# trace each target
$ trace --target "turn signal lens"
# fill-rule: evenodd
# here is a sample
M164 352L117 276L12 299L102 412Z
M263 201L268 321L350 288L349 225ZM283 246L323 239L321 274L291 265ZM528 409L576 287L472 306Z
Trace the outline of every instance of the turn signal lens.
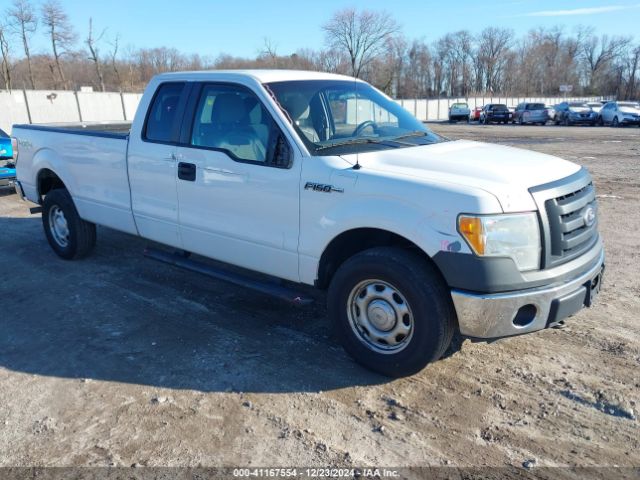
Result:
M484 231L481 219L477 217L469 217L461 216L459 219L459 228L460 232L464 237L477 255L484 255L485 248Z

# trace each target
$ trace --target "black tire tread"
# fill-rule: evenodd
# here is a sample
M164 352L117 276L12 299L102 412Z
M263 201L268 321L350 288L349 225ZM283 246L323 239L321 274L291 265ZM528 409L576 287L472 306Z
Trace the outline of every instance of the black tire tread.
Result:
M56 253L62 258L69 260L76 260L84 258L90 254L94 248L96 243L96 228L95 224L85 221L80 217L69 193L66 189L55 189L46 194L43 204L43 211L42 216L45 233L50 244ZM55 203L62 208L69 223L73 237L68 251L64 251L58 247L54 240L50 236L48 229L47 221L45 217L50 209Z
M400 268L403 276L410 279L414 285L419 285L424 292L437 302L440 331L429 331L433 335L437 335L436 342L437 347L430 356L425 356L414 360L411 364L391 366L365 364L365 366L389 376L396 377L410 375L418 372L427 364L441 358L447 350L451 342L456 329L456 316L450 294L445 282L437 268L422 255L409 249L392 247L376 247L357 254L346 261L337 271L329 288L328 296L329 308L329 315L333 323L334 333L339 333L341 309L345 307L337 301L342 292L340 291L343 278L347 276L351 270L367 264L387 265L387 267ZM344 345L345 338L340 338Z

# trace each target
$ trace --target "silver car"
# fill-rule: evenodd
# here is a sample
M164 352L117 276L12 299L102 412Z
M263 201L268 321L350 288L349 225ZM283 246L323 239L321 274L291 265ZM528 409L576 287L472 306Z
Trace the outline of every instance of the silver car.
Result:
M629 101L613 101L605 104L600 111L598 122L601 126L606 124L615 127L626 125L636 125L640 126L640 103Z
M517 123L521 125L528 124L536 124L545 125L549 119L549 114L545 105L541 103L521 102L515 109L512 119L512 123Z

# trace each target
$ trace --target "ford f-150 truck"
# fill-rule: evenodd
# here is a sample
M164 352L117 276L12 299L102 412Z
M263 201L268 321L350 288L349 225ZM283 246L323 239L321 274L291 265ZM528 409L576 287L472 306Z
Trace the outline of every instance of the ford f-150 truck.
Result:
M385 375L410 375L445 353L455 331L474 339L489 339L526 333L557 325L592 302L599 289L604 267L603 245L597 229L596 195L589 172L574 163L539 153L464 140L452 141L434 134L393 100L363 81L333 74L268 70L173 73L156 76L147 87L132 124L15 125L12 133L17 139L17 191L25 199L40 205L44 232L53 250L64 259L78 259L90 253L96 241L97 224L167 245L147 251L151 257L286 298L305 304L302 284L327 290L328 315L337 336L356 361Z

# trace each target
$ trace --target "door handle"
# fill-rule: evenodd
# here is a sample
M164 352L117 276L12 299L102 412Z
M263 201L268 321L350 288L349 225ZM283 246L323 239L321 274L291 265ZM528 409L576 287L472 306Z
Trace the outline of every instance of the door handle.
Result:
M189 181L196 181L196 165L191 163L180 162L178 165L178 178L182 180Z

